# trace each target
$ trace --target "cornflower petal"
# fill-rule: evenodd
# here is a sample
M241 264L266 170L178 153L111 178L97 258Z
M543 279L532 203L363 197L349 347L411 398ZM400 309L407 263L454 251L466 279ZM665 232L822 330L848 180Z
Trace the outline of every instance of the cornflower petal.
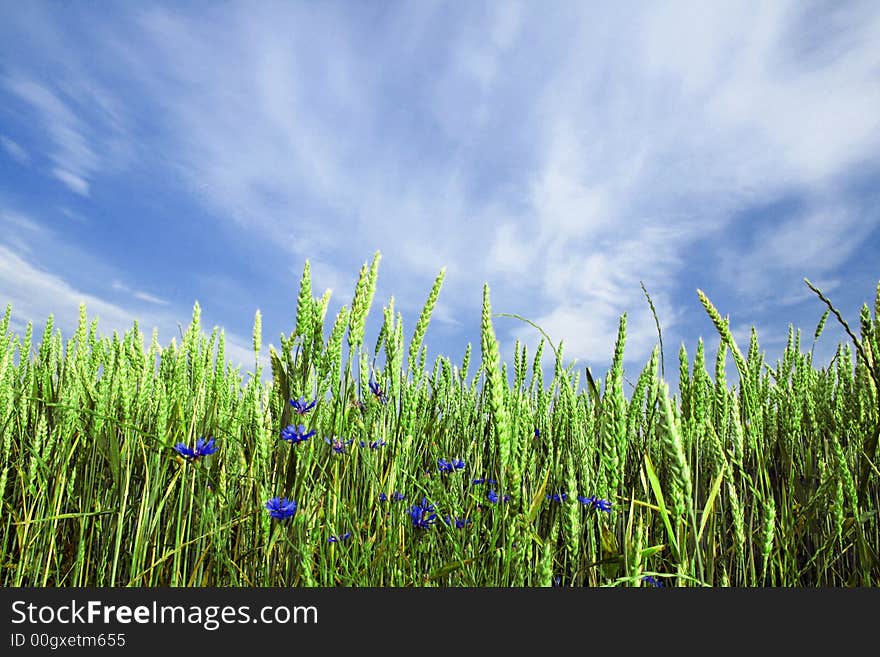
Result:
M317 399L316 399L309 403L302 395L298 400L290 399L289 404L293 407L294 411L301 416L303 416L311 410L316 405Z
M578 500L583 504L589 506L594 509L605 512L611 512L611 501L592 496L588 497L578 496Z
M409 513L414 527L418 528L427 529L431 527L436 523L437 517L434 505L428 503L427 499L423 498L422 502L411 507Z
M281 438L286 441L296 444L297 443L304 442L316 434L316 430L308 431L304 425L300 424L301 425L289 425L281 430Z
M180 455L189 460L194 461L204 456L210 455L220 450L215 445L215 438L206 439L200 436L196 442L195 448L190 448L183 443L179 443L175 444L174 448Z
M297 509L297 503L286 498L274 497L267 501L265 506L271 517L280 520L285 520L293 517Z

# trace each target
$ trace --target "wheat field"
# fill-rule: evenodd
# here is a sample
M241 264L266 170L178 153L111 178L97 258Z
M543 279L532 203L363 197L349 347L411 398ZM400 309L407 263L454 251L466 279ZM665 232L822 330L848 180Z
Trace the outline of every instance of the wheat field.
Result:
M828 366L818 367L793 327L780 362L767 364L754 333L743 351L733 340L728 322L701 291L696 295L721 336L719 351L709 355L700 341L692 357L681 347L676 395L661 375L661 340L628 389L624 375L626 314L620 318L612 364L604 379L566 365L562 346L543 335L534 354L517 342L513 363L501 363L488 286L484 287L479 355L468 344L460 361L441 356L429 365L423 340L446 273L441 269L407 343L401 315L388 300L379 334L368 341L364 323L373 304L380 259L379 253L360 270L354 298L328 321L329 294L314 297L308 261L300 283L295 329L270 351L271 376L261 368L262 329L259 313L254 320L254 369L246 373L226 360L223 331L202 332L198 303L181 343L146 340L136 323L124 334L103 335L82 306L78 330L66 339L49 318L37 343L30 322L22 336L9 331L13 309L8 306L0 328L0 426L2 430L0 582L4 586L384 586L644 586L836 587L875 586L880 582L880 495L877 448L880 425L880 284L873 310L864 305L856 328ZM829 318L847 323L821 291L814 288L823 317L811 337L814 345ZM546 352L556 358L553 379L545 382L541 364ZM730 355L737 371L724 371Z

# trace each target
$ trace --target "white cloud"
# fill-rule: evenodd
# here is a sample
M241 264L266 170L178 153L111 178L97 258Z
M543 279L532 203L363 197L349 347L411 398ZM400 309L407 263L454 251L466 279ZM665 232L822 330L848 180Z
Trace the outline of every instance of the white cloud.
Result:
M17 212L6 209L0 209L0 221L4 224L6 229L4 232L8 238L10 229L27 231L32 234L37 233L37 234L45 232L45 228L29 217Z
M126 80L154 122L156 159L211 211L251 239L312 261L316 295L329 286L336 304L349 303L358 268L379 247L384 255L377 303L394 293L399 307L417 314L437 270L447 265L446 317L462 317L478 303L483 280L491 279L494 305L543 320L566 341L571 357L609 359L620 313L629 313L628 358L643 360L653 345L655 328L638 282L645 280L667 331L684 315L678 288L704 285L687 277L721 275L733 291L749 290L766 299L797 299L792 285L805 275L840 280L840 268L876 225L857 219L851 200L836 184L857 162L875 162L880 142L880 91L875 78L880 59L880 14L870 3L831 9L792 2L766 4L667 2L639 7L560 5L552 12L528 3L444 9L418 4L365 28L336 9L295 5L267 11L247 5L225 5L205 17L153 7L96 34L116 34L111 46L99 42L126 71ZM51 126L57 169L78 177L85 191L106 151L64 100L86 97L109 133L125 132L127 110L87 81L56 89L18 76L6 84ZM805 195L811 196L807 214L756 229L737 217L784 194ZM710 262L696 273L687 270L695 256ZM745 232L746 253L728 238Z
M476 126L483 126L494 117L493 96L497 85L505 73L505 58L515 45L523 30L525 15L525 6L520 1L494 5L485 13L477 11L471 20L463 21L449 49L449 59L439 70L436 83L432 88L430 110L432 118L442 127L451 138L457 140Z
M0 246L0 278L3 282L3 294L6 303L12 303L15 316L19 323L30 320L38 322L53 314L57 325L68 331L77 327L79 303L85 303L90 314L99 318L99 324L104 331L127 330L136 318L142 327L159 325L158 317L149 313L135 312L76 289L59 276L35 266L4 246Z
M836 287L834 274L875 228L875 224L849 208L835 203L819 200L804 212L778 222L763 224L756 229L745 250L735 249L727 251L720 260L729 280L738 293L750 298L765 297L784 304L806 300L811 294L803 284L803 277L825 282L829 292Z
M89 195L89 183L83 178L66 170L58 168L54 168L52 171L53 175L62 182L70 189L76 193L88 197Z
M50 156L55 165L53 172L59 179L79 193L85 183L85 179L98 168L98 159L86 135L87 126L57 94L41 83L21 75L6 78L4 86L22 101L26 102L35 113L52 142L53 149Z
M554 137L554 145L550 147L545 165L532 187L532 210L540 227L542 241L556 244L596 237L602 231L614 224L615 212L607 195L602 191L600 181L579 176L578 172L583 170L584 163L576 152L579 148L576 137L571 135ZM558 151L559 141L567 144Z
M165 344L177 334L177 318L168 311L158 312L137 307L122 306L105 300L95 295L76 288L64 279L34 264L6 246L0 245L0 298L2 307L11 302L13 308L12 327L19 332L29 320L37 326L51 314L56 327L60 328L66 337L70 336L78 325L80 304L85 303L90 320L98 318L99 330L106 335L115 330L122 333L132 327L134 321L138 321L140 330L148 336L154 327L158 328L160 343ZM233 364L241 363L244 371L252 371L254 360L253 350L248 347L250 341L226 332L226 356ZM113 287L117 289L127 289L118 281ZM267 354L262 354L264 364Z
M521 274L514 266L525 248L540 254L533 271L542 280L540 300L549 308L537 317L571 345L570 354L610 358L618 316L628 310L633 331L627 354L641 358L653 347L655 329L637 282L645 280L655 300L664 299L670 305L660 314L665 332L684 310L671 304L671 295L696 240L714 242L732 285L771 298L791 295L791 289L767 289L768 276L777 271L826 274L841 266L877 225L858 217L844 202L827 202L777 227L775 223L757 230L746 255L719 238L739 211L776 197L781 191L819 186L832 199L836 198L830 181L858 161L876 154L880 139L880 88L871 82L880 60L877 15L852 29L856 36L820 67L803 66L786 54L797 34L788 29L800 10L797 4L773 3L756 14L739 4L713 5L712 10L692 3L665 3L641 10L635 18L611 10L572 29L562 28L568 47L539 99L543 160L532 176L531 209L498 231L490 261L498 272ZM511 235L523 234L520 244L511 244Z
M131 288L120 281L116 280L111 284L112 289L126 293L137 299L156 305L169 305L168 301L149 293Z
M494 240L488 254L488 265L494 270L505 274L522 275L528 271L532 261L534 252L530 247L529 242L523 232L517 228L516 224L511 222L497 226Z
M26 150L19 144L7 136L0 135L0 144L7 153L17 162L22 165L27 165L30 161L30 156Z
M79 213L72 210L68 207L60 207L59 210L60 213L69 219L78 223L88 223L88 219Z
M753 149L762 148L765 157L755 159L767 167L761 171L776 181L788 177L801 184L819 184L849 164L857 162L876 148L880 134L880 88L872 83L880 58L876 45L880 39L880 19L875 15L843 32L828 31L825 37L830 44L845 35L851 41L836 56L817 63L791 52L801 35L790 30L799 20L798 3L775 3L763 6L755 29L750 31L730 69L731 75L712 97L708 107L710 115L728 130L747 130L751 137Z
M453 305L449 303L438 299L434 308L431 319L431 324L437 323L460 328L463 324L456 311Z
M83 196L88 196L92 180L99 173L118 170L131 155L132 150L127 137L127 123L122 106L112 95L87 77L83 71L70 68L71 64L67 63L68 71L59 76L57 84L42 81L23 71L13 73L0 80L0 84L21 102L28 106L28 123L37 125L48 139L48 155L51 162L50 173L72 191ZM7 144L5 138L3 144L8 151L18 152L14 143Z
M780 305L786 306L800 303L804 301L819 301L817 295L804 284L796 290L779 298L775 302ZM827 295L841 287L842 283L841 279L837 278L826 278L809 279L813 284L827 296Z
M168 305L168 302L165 300L145 292L136 291L132 294L136 298L153 304L162 305Z
M0 236L0 243L4 244L15 252L21 254L29 254L33 252L33 245L45 237L48 232L46 228L24 214L6 209L0 209Z

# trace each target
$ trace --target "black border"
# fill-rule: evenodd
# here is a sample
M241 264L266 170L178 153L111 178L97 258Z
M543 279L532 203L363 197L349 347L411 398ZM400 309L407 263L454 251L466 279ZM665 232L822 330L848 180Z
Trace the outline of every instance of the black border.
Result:
M87 652L106 654L140 654L146 650L198 651L249 651L281 648L287 655L313 649L324 654L438 654L445 652L470 654L543 649L561 655L594 653L704 653L718 650L762 654L825 650L871 649L880 601L880 589L664 589L362 588L312 589L300 588L4 588L0 590L2 654ZM236 624L209 631L198 625L118 624L103 625L13 624L12 602L20 600L37 605L85 604L92 599L111 605L211 605L259 608L265 605L314 605L318 611L318 622L281 625ZM53 635L94 634L125 633L125 648L11 648L13 633Z

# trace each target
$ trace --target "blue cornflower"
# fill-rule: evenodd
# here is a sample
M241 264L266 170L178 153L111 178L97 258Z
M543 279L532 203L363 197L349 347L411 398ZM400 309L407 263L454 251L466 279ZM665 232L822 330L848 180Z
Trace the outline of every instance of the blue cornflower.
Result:
M345 541L351 537L351 533L350 531L340 536L332 535L328 538L328 543L335 543Z
M535 439L539 439L541 436L539 429L536 427L534 430L534 437Z
M595 509L606 512L611 512L611 502L607 500L601 499L594 496L588 497L578 496L578 500L583 504Z
M269 512L271 517L280 520L284 520L293 517L297 509L297 503L286 498L274 497L266 502L265 507Z
M497 485L498 482L496 480L488 478L478 478L472 480L472 485L480 485L486 483L494 485Z
M181 442L174 445L174 449L182 456L188 460L195 461L201 457L209 455L217 452L219 448L215 446L215 438L205 439L201 437L197 439L195 448L190 448Z
M558 493L548 494L545 497L549 500L559 503L564 502L567 498L567 493L563 492Z
M316 434L316 430L308 431L304 425L301 424L296 426L290 425L281 430L281 438L294 444L306 441L312 436Z
M345 446L353 442L351 438L347 441L344 441L340 438L335 438L331 441L329 438L325 437L325 442L331 446L332 450L337 454L345 454Z
M381 440L372 441L368 443L366 441L362 440L359 441L359 446L362 448L369 446L370 449L376 449L387 444L386 441L379 439Z
M409 513L414 527L426 529L430 528L437 521L437 516L434 505L428 503L427 499L423 497L422 504L417 504L410 508Z
M387 398L381 388L378 382L373 382L372 379L369 383L369 386L374 396L382 403L387 403Z
M511 499L510 495L506 494L501 496L494 490L490 490L488 494L487 493L487 498L491 503L495 504L499 503L499 500L503 502L509 501Z
M391 497L392 501L403 501L406 497L405 495L397 491L394 491ZM385 492L379 494L379 502L385 502L389 499Z
M472 524L472 520L468 518L457 518L453 519L449 516L444 516L444 523L448 525L454 525L457 529L461 529L470 524Z
M462 469L465 467L465 463L462 459L455 458L450 462L443 458L439 458L437 464L438 462L438 467L441 472L445 472L447 473Z
M317 399L309 403L307 401L305 397L301 396L298 400L291 399L288 401L298 415L303 416L311 410L316 405Z
M642 581L656 588L661 588L664 586L662 582L654 577L649 575L646 575L641 578Z

